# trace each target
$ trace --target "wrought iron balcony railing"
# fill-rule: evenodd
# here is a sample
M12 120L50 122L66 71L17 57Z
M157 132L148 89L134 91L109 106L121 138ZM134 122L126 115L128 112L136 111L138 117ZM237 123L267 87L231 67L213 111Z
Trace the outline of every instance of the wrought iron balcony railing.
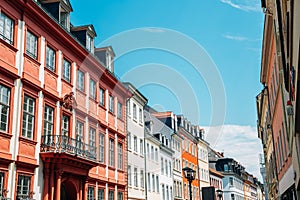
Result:
M74 155L83 158L92 160L96 160L96 147L91 145L89 145L80 140L72 138L68 136L64 135L44 135L42 137L41 152L48 152L65 153Z
M0 195L0 200L11 200L11 198L5 197L1 197Z

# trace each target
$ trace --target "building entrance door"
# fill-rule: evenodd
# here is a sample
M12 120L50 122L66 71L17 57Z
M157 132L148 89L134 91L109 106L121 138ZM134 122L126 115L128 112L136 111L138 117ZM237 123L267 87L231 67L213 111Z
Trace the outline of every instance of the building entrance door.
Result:
M74 186L71 182L63 182L61 185L61 195L60 199L63 200L77 200L77 194L76 190Z

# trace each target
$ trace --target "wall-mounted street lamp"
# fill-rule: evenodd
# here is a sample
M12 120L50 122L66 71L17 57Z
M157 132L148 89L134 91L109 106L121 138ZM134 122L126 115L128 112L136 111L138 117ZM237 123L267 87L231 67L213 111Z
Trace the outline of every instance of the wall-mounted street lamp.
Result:
M219 199L220 200L222 199L223 195L223 191L219 189L217 191L216 189L217 196Z
M192 189L191 184L194 179L195 179L196 171L188 167L186 167L182 169L184 173L185 178L189 181L189 186L190 196L190 200L192 200Z

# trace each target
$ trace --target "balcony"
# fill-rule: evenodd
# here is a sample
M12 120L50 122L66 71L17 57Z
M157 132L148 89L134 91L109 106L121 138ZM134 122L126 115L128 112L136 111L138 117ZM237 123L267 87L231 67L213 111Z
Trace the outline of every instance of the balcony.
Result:
M65 135L44 135L42 137L41 152L63 153L70 155L73 155L81 158L90 160L95 161L97 156L96 153L96 147L94 146L89 145L85 143L80 140L75 139Z

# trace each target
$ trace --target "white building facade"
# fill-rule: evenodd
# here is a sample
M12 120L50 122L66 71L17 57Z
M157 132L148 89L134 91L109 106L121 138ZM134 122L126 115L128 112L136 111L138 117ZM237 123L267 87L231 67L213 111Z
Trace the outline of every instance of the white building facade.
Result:
M145 182L145 158L144 129L144 107L147 102L147 100L134 86L129 83L123 83L129 90L134 95L127 101L127 132L128 166L128 200L146 199Z

